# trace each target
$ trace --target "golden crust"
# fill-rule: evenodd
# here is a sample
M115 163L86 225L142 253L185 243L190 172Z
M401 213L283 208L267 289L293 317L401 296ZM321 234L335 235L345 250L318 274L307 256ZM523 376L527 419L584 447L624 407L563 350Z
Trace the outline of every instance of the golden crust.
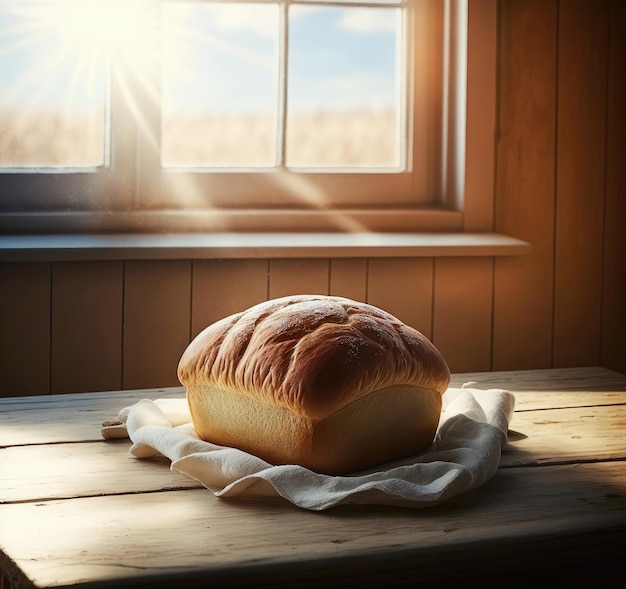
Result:
M436 391L442 396L449 385L450 374L446 362L431 342L418 331L406 325L390 314L376 307L344 298L318 295L296 295L260 303L243 312L232 315L208 327L193 340L182 356L178 368L179 381L187 387L209 386L232 391L268 405L285 408L297 415L312 420L325 419L350 403L375 391L401 385Z

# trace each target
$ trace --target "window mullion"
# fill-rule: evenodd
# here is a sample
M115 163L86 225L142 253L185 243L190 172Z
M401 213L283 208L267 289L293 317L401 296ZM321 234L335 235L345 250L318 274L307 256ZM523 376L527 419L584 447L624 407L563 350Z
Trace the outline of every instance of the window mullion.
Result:
M414 19L413 2L401 7L399 11L400 25L400 33L397 48L397 63L400 68L398 100L397 110L400 115L397 122L400 139L400 162L403 169L412 171L412 150L413 136L410 129L413 122L413 100L414 72L413 60L414 36Z
M111 55L110 93L110 150L111 190L108 196L110 204L114 207L121 206L128 206L136 202L136 181L138 133L129 104L129 95L128 80L121 66L119 55Z
M289 35L289 0L279 3L279 31L278 54L278 105L276 148L276 162L278 168L284 168L286 156L286 129L288 94L288 65Z
M130 118L129 122L137 134L137 142L129 156L135 164L135 203L137 207L158 206L162 201L161 152L161 131L162 109L161 88L162 62L162 18L163 0L145 2L143 7L145 27L144 40L145 46L138 52L137 61L131 63L127 72L130 77L129 84L132 94L125 109Z

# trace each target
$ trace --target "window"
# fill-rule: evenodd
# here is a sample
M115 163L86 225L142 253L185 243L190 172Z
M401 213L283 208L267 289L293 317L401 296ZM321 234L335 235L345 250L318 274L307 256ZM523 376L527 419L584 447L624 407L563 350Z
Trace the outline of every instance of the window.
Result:
M327 228L326 221L338 210L389 220L392 229L403 222L397 211L430 212L422 228L434 228L432 212L443 213L446 227L459 230L462 206L453 195L464 158L464 36L467 0L188 0L0 0L0 82L5 89L0 99L0 228L29 225L44 228L58 219L59 225L92 228L134 228L150 219L149 228Z

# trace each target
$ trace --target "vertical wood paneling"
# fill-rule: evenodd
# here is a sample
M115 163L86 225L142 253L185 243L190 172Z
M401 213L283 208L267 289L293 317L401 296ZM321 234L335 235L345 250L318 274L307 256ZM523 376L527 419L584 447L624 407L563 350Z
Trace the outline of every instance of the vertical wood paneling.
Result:
M554 367L597 365L599 361L602 291L602 275L605 162L608 36L608 0L567 0L559 3L558 126L556 246L555 264L554 357Z
M407 324L422 332L428 338L432 338L433 278L433 260L429 258L376 258L369 261L367 302L383 309L394 315Z
M180 385L176 375L178 362L190 339L191 285L191 261L127 261L125 268L123 389L174 386Z
M270 264L269 291L269 299L295 294L320 294L327 295L329 291L329 260L325 259L271 259Z
M367 259L349 258L351 259L332 259L330 267L330 288L329 292L331 295L347 297L354 300L366 302L367 296Z
M46 394L50 392L50 263L2 263L0 267L0 371L2 377L2 384L0 388L0 397Z
M266 299L268 294L268 260L258 259L248 260L197 260L193 262L192 318L191 331L192 338L207 326L224 317L243 310Z
M85 392L120 389L121 383L122 306L123 288L123 262L75 262L55 263L52 267L52 328L51 393Z
M626 3L622 0L611 0L610 7L609 82L608 89L606 190L604 232L604 273L603 282L601 360L601 365L626 374L626 108Z
M433 341L447 361L451 371L456 372L486 371L490 370L491 364L492 298L493 286L493 258L440 258L435 260Z
M497 97L496 83L497 79L497 0L469 0L472 4L468 14L467 63L467 98L466 103L467 115L465 160L464 213L464 230L469 231L491 231L493 227L494 151L496 127Z
M501 24L499 138L496 173L496 231L523 239L531 243L533 249L529 255L516 258L497 258L495 262L493 351L492 368L498 370L540 368L550 367L552 360L552 340L553 276L556 104L557 1L553 0L506 0L502 3Z

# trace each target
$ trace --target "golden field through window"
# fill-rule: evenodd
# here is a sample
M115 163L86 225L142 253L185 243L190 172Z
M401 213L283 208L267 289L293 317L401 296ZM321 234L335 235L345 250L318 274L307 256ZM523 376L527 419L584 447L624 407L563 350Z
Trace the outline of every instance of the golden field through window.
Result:
M213 1L139 0L0 0L0 81L5 90L0 97L0 215L13 220L40 215L109 214L109 220L134 213L159 212L164 220L170 212L180 220L193 211L205 214L235 212L220 228L230 229L234 219L254 218L251 227L272 226L278 212L433 210L461 211L451 194L464 165L464 55L468 0L234 0Z

